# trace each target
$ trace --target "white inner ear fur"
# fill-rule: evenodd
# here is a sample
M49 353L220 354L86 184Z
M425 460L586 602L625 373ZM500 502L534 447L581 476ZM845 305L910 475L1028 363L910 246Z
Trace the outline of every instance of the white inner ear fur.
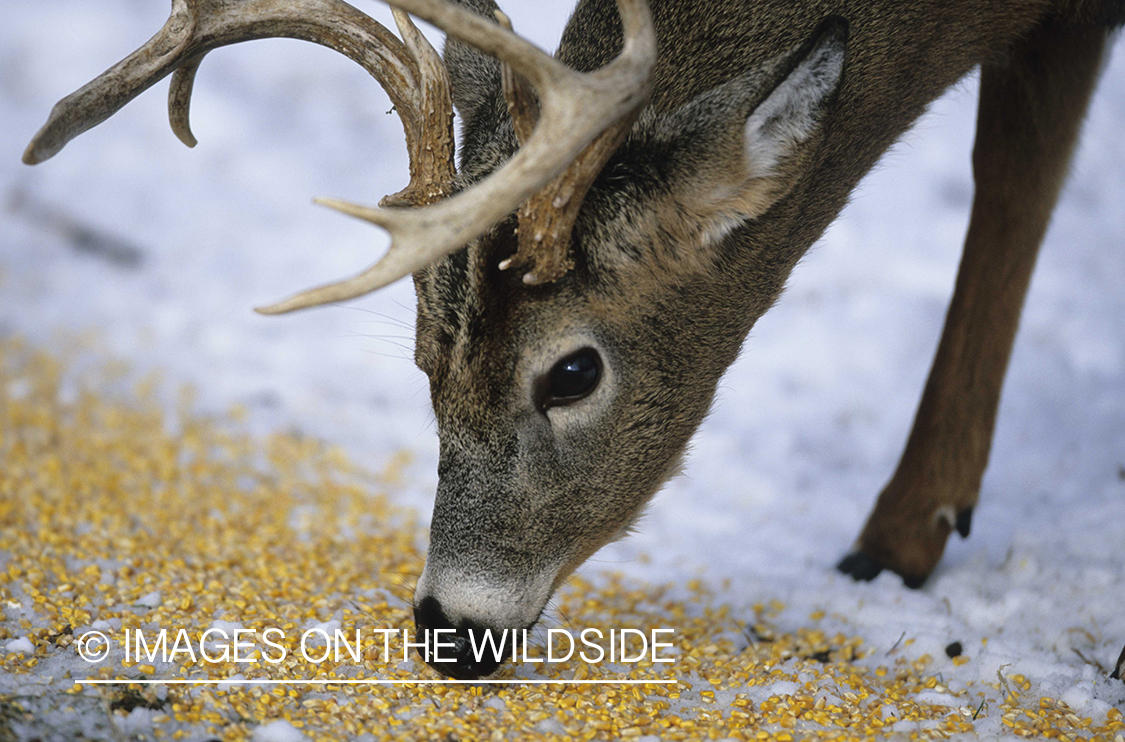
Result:
M769 177L775 173L777 165L814 133L826 98L833 93L841 74L845 57L843 44L825 43L814 49L749 116L744 127L744 144L747 168L751 178Z

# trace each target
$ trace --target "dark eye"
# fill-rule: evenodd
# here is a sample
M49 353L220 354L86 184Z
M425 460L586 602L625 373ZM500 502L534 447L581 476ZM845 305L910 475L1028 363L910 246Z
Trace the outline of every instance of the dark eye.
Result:
M541 407L544 411L549 408L573 403L587 396L594 391L600 379L602 366L600 357L594 349L586 348L566 356L556 363L545 379L545 388L542 398Z

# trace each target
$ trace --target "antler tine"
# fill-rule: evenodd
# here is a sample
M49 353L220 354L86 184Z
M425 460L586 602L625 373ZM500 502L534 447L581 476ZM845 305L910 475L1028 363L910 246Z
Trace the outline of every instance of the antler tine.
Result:
M533 90L526 80L521 76L507 63L503 62L501 66L502 88L518 143L522 146L530 137L538 120L539 114L539 106ZM493 13L500 25L508 31L513 30L509 17L498 9Z
M455 175L452 95L448 75L441 57L404 11L392 7L392 13L405 45L416 65L418 105L401 113L409 150L410 181L407 187L398 193L384 197L380 202L380 206L425 206L443 199L449 195Z
M500 269L525 268L522 280L526 285L541 285L556 281L575 266L570 256L570 238L579 212L586 195L611 155L621 143L635 119L635 115L631 115L607 129L588 145L565 171L521 205L518 215L518 245L516 254L500 263Z
M570 256L570 236L586 194L608 159L621 142L635 120L635 116L626 116L599 135L562 174L522 204L518 213L518 248L516 254L500 262L501 271L516 267L527 268L522 280L529 285L538 285L558 280L574 266ZM530 136L538 120L539 108L533 91L524 78L514 71L508 63L501 65L503 91L517 141L522 145ZM509 18L498 9L495 14L500 24L508 30L512 28Z
M47 121L30 142L23 155L23 162L30 165L42 162L54 156L70 140L105 120L131 100L172 70L189 41L194 24L191 10L185 0L173 0L171 15L161 30L140 48L91 82L59 101L52 110Z
M657 41L646 0L616 0L624 28L624 43L620 56L604 68L586 74L574 71L500 26L462 8L432 0L395 0L396 5L499 58L534 86L539 95L540 116L528 140L505 165L474 186L424 209L376 209L334 200L320 200L323 204L383 227L391 234L391 247L380 262L355 277L303 292L272 306L257 309L260 313L275 314L360 296L414 272L451 253L480 236L574 163L549 199L553 209L580 202L596 174L651 93ZM568 234L578 208L570 207L555 232ZM538 283L537 266L524 282Z
M190 122L190 104L194 86L195 77L202 61L202 55L193 60L184 63L174 71L169 91L168 104L169 121L175 135L189 148L195 147L198 142L191 129Z

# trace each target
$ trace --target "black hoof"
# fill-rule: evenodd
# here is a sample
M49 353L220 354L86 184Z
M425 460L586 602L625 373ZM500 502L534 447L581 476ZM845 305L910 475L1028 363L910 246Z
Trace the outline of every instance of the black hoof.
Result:
M907 575L901 575L904 585L911 589L920 589L924 585L928 578L928 576Z
M1111 676L1111 678L1119 680L1125 680L1125 649L1124 647L1117 661L1116 666Z
M957 514L955 526L957 532L962 538L966 538L970 535L973 512L973 507L971 506L964 509Z
M862 552L857 551L845 556L837 565L837 570L849 576L858 581L871 581L881 573L883 569L882 564Z
M885 565L863 552L858 551L845 556L837 565L837 570L849 576L858 581L871 581L883 571ZM909 589L920 589L928 579L928 575L918 576L901 574L903 582Z

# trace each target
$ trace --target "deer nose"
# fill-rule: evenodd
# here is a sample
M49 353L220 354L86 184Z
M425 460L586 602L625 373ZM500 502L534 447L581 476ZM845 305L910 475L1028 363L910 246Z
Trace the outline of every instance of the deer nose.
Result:
M460 680L474 680L491 674L498 669L504 656L510 654L510 642L513 637L513 632L492 631L496 644L490 644L485 637L486 629L471 622L462 622L457 626L449 619L437 598L433 596L426 596L414 607L414 614L418 645L415 649L425 662L442 674ZM499 652L493 651L496 646L502 646Z

